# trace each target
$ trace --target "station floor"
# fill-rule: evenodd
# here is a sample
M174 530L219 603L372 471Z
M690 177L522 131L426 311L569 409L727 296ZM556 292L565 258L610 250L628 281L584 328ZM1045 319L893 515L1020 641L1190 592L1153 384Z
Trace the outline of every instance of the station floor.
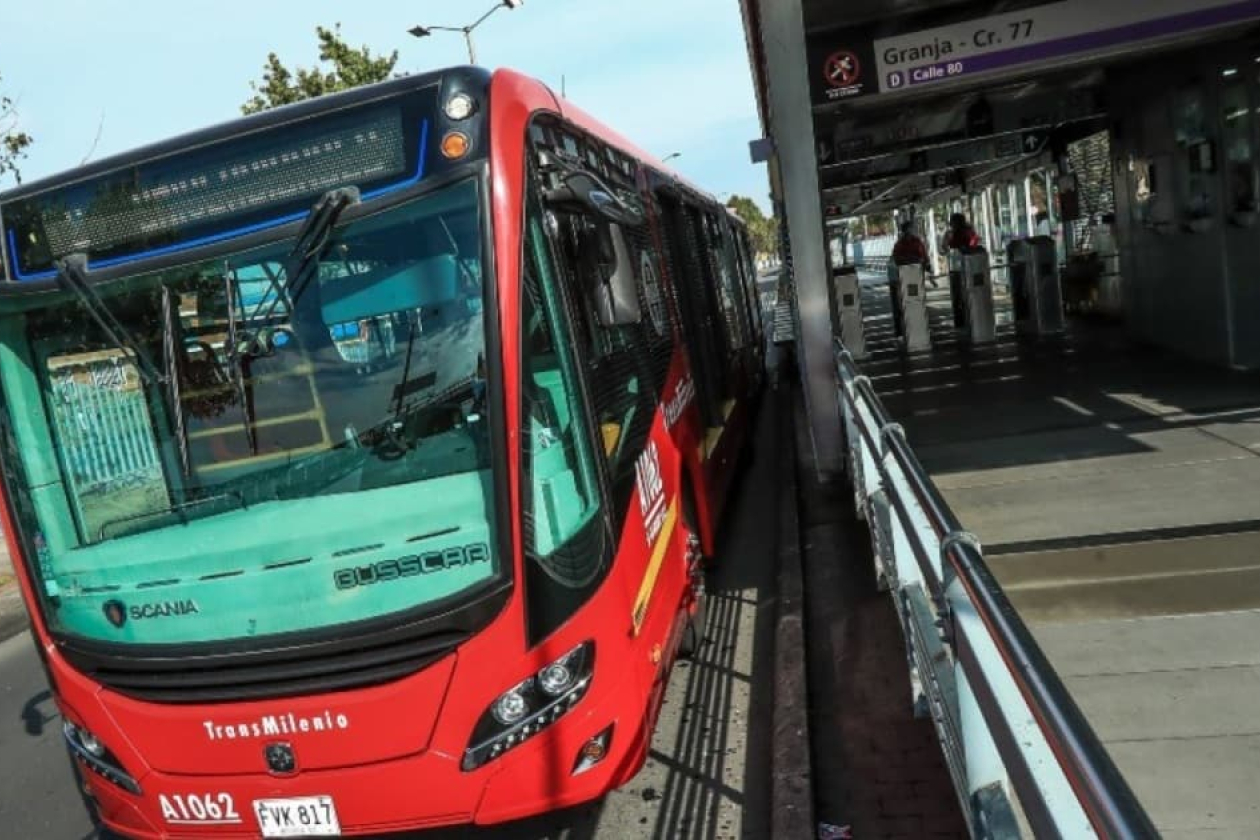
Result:
M1254 713L1260 689L1260 480L1260 377L1205 365L1129 341L1119 324L1075 320L1062 340L1039 342L1016 338L1006 297L997 295L1000 329L995 344L971 348L953 338L946 291L929 294L935 346L931 352L907 357L893 341L885 285L867 281L864 296L872 357L860 364L962 523L982 540L990 565L1162 833L1169 837L1251 837L1260 823L1260 720Z

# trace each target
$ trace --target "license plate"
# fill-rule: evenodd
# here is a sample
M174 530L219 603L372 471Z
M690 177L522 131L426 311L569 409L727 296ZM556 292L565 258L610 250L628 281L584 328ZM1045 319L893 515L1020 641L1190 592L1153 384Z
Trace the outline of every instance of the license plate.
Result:
M341 831L332 796L314 796L279 799L254 800L253 805L262 837L341 836Z

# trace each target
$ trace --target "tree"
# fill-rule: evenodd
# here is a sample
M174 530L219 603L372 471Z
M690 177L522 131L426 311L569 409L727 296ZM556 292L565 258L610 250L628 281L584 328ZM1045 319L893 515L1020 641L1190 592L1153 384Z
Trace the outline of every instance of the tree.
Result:
M726 206L737 214L747 226L753 246L757 254L773 254L778 252L778 236L777 223L773 217L767 218L753 200L747 196L732 195L728 200Z
M242 106L242 112L247 114L385 80L391 76L398 59L398 51L394 51L387 56L374 56L366 45L354 49L343 40L339 22L332 30L322 27L315 28L319 44L319 60L330 68L322 67L287 69L274 52L269 54L261 81L249 83L255 95Z
M0 180L7 173L11 173L16 181L20 183L21 179L17 161L25 157L26 149L33 143L33 138L27 133L18 129L18 117L15 104L9 96L0 95Z

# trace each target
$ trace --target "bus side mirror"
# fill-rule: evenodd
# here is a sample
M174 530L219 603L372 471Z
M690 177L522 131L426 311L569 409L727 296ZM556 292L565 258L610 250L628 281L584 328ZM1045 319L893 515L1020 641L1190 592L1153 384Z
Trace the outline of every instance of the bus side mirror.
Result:
M601 326L605 328L640 323L642 315L631 253L623 232L619 225L597 222L586 227L581 236L581 257L583 272L593 283L591 291L595 311Z
M615 225L638 226L645 222L643 213L623 200L591 173L578 169L565 173L560 179L559 185L546 191L544 197L547 207L556 213L589 215Z

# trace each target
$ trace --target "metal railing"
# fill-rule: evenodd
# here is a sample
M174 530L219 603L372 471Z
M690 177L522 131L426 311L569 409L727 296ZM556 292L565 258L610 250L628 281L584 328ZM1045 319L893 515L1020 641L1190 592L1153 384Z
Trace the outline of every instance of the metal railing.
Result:
M862 375L848 351L837 341L836 359L847 459L858 514L870 524L878 580L892 594L905 635L916 712L933 719L953 781L974 837L987 837L1141 838L1158 836L1151 821L989 569L977 538L966 532L910 448L902 428L890 419L870 381Z
M52 411L61 453L78 493L106 492L141 483L160 474L159 456L154 443L149 413L143 392L127 385L126 373L108 360L75 368L63 368L50 375Z

